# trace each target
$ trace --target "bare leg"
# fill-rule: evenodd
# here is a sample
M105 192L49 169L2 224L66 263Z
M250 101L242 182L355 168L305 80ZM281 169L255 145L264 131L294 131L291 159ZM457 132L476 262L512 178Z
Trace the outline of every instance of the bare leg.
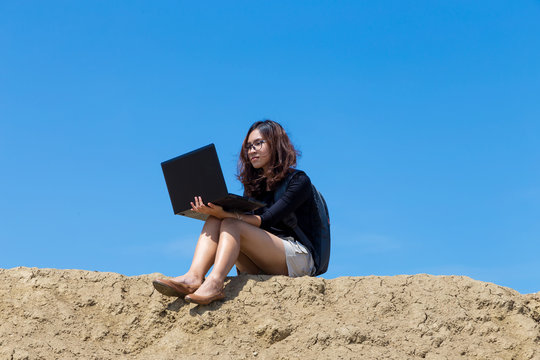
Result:
M239 271L243 273L250 274L260 274L264 273L247 255L241 252L240 252L236 262L235 264L238 270Z
M206 274L213 264L216 256L216 252L218 247L219 233L221 225L221 220L211 216L206 220L198 240L190 268L187 273L174 279L175 281L190 285L200 285L203 281Z
M286 263L285 252L282 241L280 238L266 231L244 222L234 219L227 218L221 222L220 235L215 258L213 270L201 286L195 293L197 295L206 296L214 294L222 290L225 278L239 257L240 251L248 257L253 264L267 274L286 275L288 274Z

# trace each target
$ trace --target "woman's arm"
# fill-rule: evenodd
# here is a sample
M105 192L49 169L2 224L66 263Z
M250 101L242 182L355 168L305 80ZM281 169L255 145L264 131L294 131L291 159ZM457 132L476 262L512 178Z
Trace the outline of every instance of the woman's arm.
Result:
M281 198L277 200L274 204L261 215L261 223L260 227L264 229L268 229L278 223L285 217L294 211L308 199L311 193L311 182L308 176L304 172L299 172L292 177L284 193Z
M261 216L257 215L241 214L236 213L234 214L237 219L248 223L257 227L260 227L261 225Z
M261 222L261 216L257 215L251 215L235 213L229 212L224 210L221 206L210 203L206 206L199 195L198 197L195 197L195 203L191 202L192 210L201 213L213 216L220 219L229 218L235 218L253 225L260 228Z
M213 216L220 219L229 218L235 218L266 230L276 224L286 216L294 211L303 203L308 199L311 193L311 181L305 173L301 172L294 175L291 179L282 197L277 201L261 215L252 215L233 213L224 210L221 206L210 203L207 205L204 204L201 197L195 197L195 203L191 203L193 211Z

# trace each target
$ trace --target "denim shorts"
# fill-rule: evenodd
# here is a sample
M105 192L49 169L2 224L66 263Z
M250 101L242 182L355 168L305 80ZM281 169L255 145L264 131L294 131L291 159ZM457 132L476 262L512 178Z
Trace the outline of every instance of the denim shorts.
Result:
M307 248L292 237L288 236L289 237L280 237L282 240L285 248L286 260L288 271L288 275L291 277L310 276L315 273L315 268L312 256Z

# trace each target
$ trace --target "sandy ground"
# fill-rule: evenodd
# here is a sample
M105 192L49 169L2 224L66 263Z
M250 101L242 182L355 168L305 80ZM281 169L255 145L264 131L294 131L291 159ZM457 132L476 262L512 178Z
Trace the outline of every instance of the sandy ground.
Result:
M73 270L19 268L0 270L0 359L211 359L379 359L540 359L540 293L524 295L510 289L460 276L403 275L390 277L345 277L329 280L308 277L295 279L279 276L242 276L229 279L226 286L227 299L205 306L189 304L182 299L165 297L153 290L151 281L162 275L156 274L128 277L119 274Z

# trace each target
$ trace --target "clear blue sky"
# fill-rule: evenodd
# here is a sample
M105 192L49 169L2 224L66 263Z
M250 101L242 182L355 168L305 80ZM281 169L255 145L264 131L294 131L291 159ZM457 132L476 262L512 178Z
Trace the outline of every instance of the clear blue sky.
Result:
M131 275L159 272L172 276L187 271L202 222L173 215L159 162L212 142L216 144L230 191L241 193L241 185L235 178L237 154L250 123L267 117L282 123L303 155L299 164L325 196L331 211L333 243L330 270L322 277L411 274L420 273L465 275L528 293L540 291L540 3L536 1L256 1L215 2L171 1L24 1L0 1L0 267L30 266L111 271Z

